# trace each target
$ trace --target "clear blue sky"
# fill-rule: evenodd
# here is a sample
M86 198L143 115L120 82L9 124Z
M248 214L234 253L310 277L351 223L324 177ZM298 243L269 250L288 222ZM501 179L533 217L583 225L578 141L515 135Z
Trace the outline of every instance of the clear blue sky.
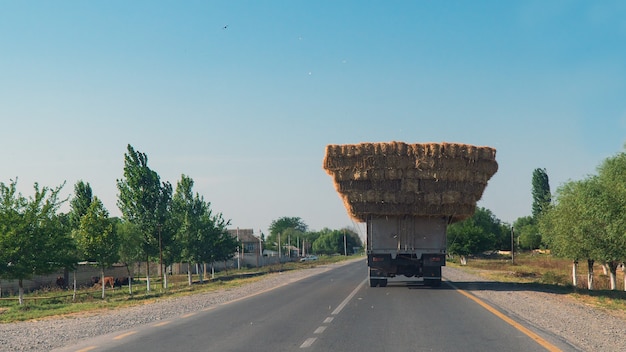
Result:
M501 220L510 223L531 213L531 181L534 168L546 168L553 192L564 182L592 174L605 158L622 151L626 138L626 1L184 1L0 1L0 183L16 178L22 194L31 195L34 182L54 188L66 181L64 195L70 195L77 180L87 181L112 215L118 216L116 179L123 177L123 156L129 143L149 156L149 166L174 185L183 173L195 179L195 190L236 227L266 230L272 220L285 216L300 216L311 229L354 227L321 164L326 144L393 141L418 142L457 142L496 147L500 167L478 205L489 208Z

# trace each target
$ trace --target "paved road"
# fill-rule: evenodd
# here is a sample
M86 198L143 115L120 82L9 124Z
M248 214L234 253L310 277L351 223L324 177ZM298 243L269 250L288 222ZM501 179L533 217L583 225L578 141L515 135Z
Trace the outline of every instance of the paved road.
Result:
M438 289L392 282L385 288L370 288L366 281L366 266L364 261L359 261L257 295L168 321L110 335L99 337L76 346L75 350L94 351L297 351L305 352L334 351L546 351L544 347L525 334L447 284Z

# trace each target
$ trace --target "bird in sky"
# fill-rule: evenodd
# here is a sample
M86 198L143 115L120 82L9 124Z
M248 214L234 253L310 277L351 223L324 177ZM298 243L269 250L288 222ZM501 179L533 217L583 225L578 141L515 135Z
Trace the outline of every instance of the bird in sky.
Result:
M224 28L222 29L227 29L228 27L228 25L226 25L222 27Z

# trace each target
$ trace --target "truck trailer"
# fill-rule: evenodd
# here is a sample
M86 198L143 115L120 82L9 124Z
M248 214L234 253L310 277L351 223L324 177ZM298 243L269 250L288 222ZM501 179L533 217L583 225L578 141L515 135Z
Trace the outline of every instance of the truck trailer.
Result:
M386 216L368 216L366 220L367 235L366 242L367 261L369 268L369 281L370 287L385 287L389 278L402 275L408 278L423 278L425 285L436 287L441 285L442 266L445 266L446 256L446 231L448 219L440 217Z
M386 142L337 145L328 145L322 167L333 179L335 187L349 215L358 222L365 222L367 230L366 246L370 286L386 286L389 278L400 276L423 278L425 284L432 286L441 286L442 272L446 256L446 229L449 224L472 216L488 182L498 169L494 148L455 143L421 143Z

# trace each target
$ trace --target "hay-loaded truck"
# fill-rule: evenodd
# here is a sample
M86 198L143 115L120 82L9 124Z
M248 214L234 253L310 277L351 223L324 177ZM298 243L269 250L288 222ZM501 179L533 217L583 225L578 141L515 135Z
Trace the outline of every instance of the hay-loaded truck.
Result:
M448 224L466 219L474 214L477 201L481 198L488 181L497 171L496 152L494 148L454 143L436 143L410 144L399 142L384 143L367 143L327 146L323 166L327 173L333 178L335 187L343 201L349 215L358 222L365 222L367 230L366 247L370 287L386 286L388 278L403 275L407 277L422 277L425 285L437 286L441 285L441 267L446 265L446 231Z

